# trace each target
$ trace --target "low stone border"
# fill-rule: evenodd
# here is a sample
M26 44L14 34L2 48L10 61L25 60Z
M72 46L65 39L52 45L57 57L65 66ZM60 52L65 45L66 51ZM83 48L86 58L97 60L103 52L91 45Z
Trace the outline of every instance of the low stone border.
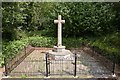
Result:
M44 50L42 49L47 50L52 50L54 48L50 48L42 47L34 47L35 50Z
M4 78L1 80L116 80L118 79L112 78Z

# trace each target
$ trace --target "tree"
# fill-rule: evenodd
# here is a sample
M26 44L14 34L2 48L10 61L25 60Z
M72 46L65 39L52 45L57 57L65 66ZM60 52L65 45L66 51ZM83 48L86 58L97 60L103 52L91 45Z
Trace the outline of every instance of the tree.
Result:
M15 32L14 29L16 29L20 28L23 30L31 31L44 30L47 34L44 35L54 36L58 36L56 35L57 31L57 28L55 24L53 23L54 19L56 19L58 15L58 14L62 15L62 18L66 20L66 23L64 24L63 31L63 36L67 37L74 36L74 37L78 36L87 36L92 35L99 36L110 32L114 30L115 28L112 26L119 24L119 13L115 13L120 10L113 10L113 6L117 6L112 4L114 3L83 3L81 2L77 3L73 2L59 3L52 3L42 2L38 3L32 2L22 2L10 3L6 2L8 3L3 3L3 25L3 32L8 35L9 34L4 32L9 32L14 34L10 36L16 35L13 33ZM118 5L117 5L118 7L120 6ZM116 7L115 9L117 9ZM14 36L13 38L15 38ZM114 22L115 21L117 22Z
M91 35L95 35L100 36L98 35L107 34L105 33L111 31L113 27L111 26L111 22L113 21L115 17L115 13L112 9L111 4L113 3L57 3L54 7L50 14L51 14L51 20L55 19L59 13L60 14L61 14L66 21L66 22L63 28L63 32L64 36L76 36ZM51 24L51 29L53 25L54 24Z
M11 3L10 2L6 2L4 3L3 1L2 6L2 11L3 9L2 13L3 15L2 26L3 30L2 28L3 34L3 39L7 39L8 38L10 40L12 40L16 38L16 34L15 31L16 33L15 29L21 28L23 23L24 23L24 19L26 18L26 14L23 13L23 11L25 8L20 6L24 5L24 3L19 3L15 2Z

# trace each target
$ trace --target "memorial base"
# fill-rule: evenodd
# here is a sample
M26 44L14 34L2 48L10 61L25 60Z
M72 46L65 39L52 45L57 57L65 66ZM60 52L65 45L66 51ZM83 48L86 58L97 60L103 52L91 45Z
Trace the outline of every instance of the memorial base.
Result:
M54 46L54 47L53 51L56 52L63 52L65 50L65 46Z
M49 50L47 53L49 54L50 59L57 60L73 60L74 58L73 59L73 54L70 50L66 50L65 47L66 46L57 47L55 45L53 50Z

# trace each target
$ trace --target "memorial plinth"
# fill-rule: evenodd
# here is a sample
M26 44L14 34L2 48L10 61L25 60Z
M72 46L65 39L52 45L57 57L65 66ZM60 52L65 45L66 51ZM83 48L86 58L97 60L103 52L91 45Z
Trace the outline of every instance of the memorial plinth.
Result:
M52 51L57 52L63 52L65 50L65 46L54 46L54 50Z

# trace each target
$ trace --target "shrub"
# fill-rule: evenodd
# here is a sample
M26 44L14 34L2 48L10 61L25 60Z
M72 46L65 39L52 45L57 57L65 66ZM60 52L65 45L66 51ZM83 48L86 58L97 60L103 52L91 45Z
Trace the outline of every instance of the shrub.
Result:
M22 40L12 41L8 43L6 44L8 45L4 45L3 43L3 52L2 52L5 57L7 58L11 58L15 57L15 55L19 53L22 49L28 45L28 39L24 39Z
M35 47L53 47L56 43L56 39L52 37L29 37L29 41L30 45L34 46Z
M7 43L3 43L3 52L2 52L3 54L0 54L0 56L2 55L2 57L0 59L1 63L0 64L3 64L3 58L5 57L9 59L10 57L10 59L16 56L16 54L17 54L25 47L29 44L33 46L34 47L52 47L57 44L57 38L51 37L46 37L40 36L42 37L36 36L38 37L31 37L24 39L13 41ZM114 52L117 62L120 62L120 53L119 48L115 47L116 46L112 46L109 44L109 40L101 38L99 40L97 37L96 41L94 38L94 40L90 40L86 38L63 38L63 45L67 47L68 48L77 48L81 47L81 46L83 43L88 44L97 48L101 50L102 51L102 55L103 55L109 58L109 59L113 59L113 54Z
M98 48L101 52L102 50L101 54L106 57L112 60L116 60L116 63L120 63L120 53L119 48L115 47L114 44L112 46L109 41L105 41L108 39L105 40L101 39L97 40L96 40L90 44L92 46ZM115 55L115 56L114 57L114 55Z
M84 44L86 40L87 39L79 38L63 38L63 45L67 47L68 48L76 48L81 46L83 42Z

